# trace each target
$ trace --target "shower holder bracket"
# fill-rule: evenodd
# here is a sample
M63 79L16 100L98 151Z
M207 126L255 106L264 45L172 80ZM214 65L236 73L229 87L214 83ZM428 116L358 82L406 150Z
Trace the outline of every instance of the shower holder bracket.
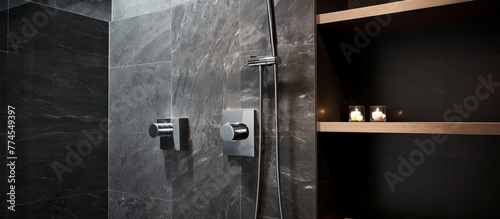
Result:
M252 109L232 109L230 110L223 110L222 116L222 120L221 135L223 134L223 128L232 126L238 130L234 132L241 131L241 127L245 127L244 138L231 141L223 141L222 144L223 150L223 154L231 156L255 157L255 150L257 139L257 135L255 130L257 130L256 117L256 110ZM237 138L238 133L235 133L235 138ZM228 128L232 130L232 128ZM227 129L224 131L228 131Z

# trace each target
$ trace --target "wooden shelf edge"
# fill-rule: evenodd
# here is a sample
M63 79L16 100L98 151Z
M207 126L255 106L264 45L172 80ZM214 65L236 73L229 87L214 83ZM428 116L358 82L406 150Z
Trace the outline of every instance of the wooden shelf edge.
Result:
M356 133L383 133L406 134L441 134L464 135L500 135L500 123L496 122L317 122L317 132L333 132Z
M377 5L335 12L321 14L317 15L316 20L316 24L323 24L339 22L383 15L398 13L422 9L432 8L442 6L477 1L475 0L406 0L404 1L396 2Z

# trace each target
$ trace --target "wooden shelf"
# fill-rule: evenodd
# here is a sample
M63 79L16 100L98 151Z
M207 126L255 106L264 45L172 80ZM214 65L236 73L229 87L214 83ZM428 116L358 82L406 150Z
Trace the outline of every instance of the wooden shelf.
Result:
M356 133L377 133L422 134L446 134L469 135L500 135L500 123L494 122L317 122L317 132L333 132Z
M406 0L397 2L383 4L322 14L317 15L316 20L318 27L333 30L344 35L349 35L356 34L353 27L358 27L364 30L369 23L373 23L375 17L383 15L391 15L390 22L380 30L383 32L397 31L399 30L426 27L436 25L444 25L452 23L488 19L497 19L497 14L500 7L500 1L496 0Z
M321 14L317 15L317 24L324 24L344 21L364 18L377 16L398 13L431 8L456 4L476 1L474 0L406 0L404 1L396 2L366 7L335 12Z

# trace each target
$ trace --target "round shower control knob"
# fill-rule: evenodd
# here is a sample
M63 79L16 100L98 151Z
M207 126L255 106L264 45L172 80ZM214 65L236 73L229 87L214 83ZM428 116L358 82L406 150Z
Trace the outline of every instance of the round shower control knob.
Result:
M153 123L149 128L149 133L152 138L159 137L163 137L172 135L174 127L172 123Z
M220 129L220 135L223 141L234 141L247 139L249 135L249 131L247 126L243 123L225 123Z

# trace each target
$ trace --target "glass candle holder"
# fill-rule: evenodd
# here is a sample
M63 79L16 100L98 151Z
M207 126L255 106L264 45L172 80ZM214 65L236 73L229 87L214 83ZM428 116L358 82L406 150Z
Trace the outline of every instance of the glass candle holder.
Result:
M356 105L352 105L354 106L349 106L349 122L364 122L365 114L365 110L364 106Z
M374 106L370 106L370 121L373 122L385 122L387 121L386 114L386 106L382 105L372 105Z

